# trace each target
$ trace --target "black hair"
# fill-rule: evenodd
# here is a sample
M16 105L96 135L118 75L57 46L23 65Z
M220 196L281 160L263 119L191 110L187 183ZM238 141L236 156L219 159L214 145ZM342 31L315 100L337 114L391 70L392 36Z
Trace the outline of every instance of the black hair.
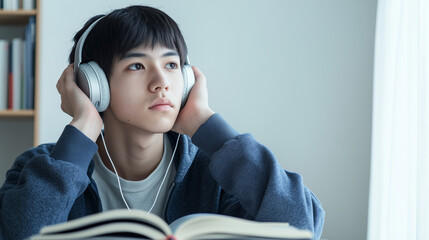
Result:
M105 73L107 78L109 79L115 57L121 58L124 54L134 48L141 46L153 48L158 45L172 49L178 52L180 59L180 64L182 68L186 60L187 52L186 44L178 26L176 22L165 13L158 9L146 6L133 5L125 8L114 10L98 22L87 36L82 51L82 63L93 61L98 63ZM88 20L80 31L78 31L74 37L74 45L69 56L69 63L73 63L77 41L89 26L104 15L97 15Z

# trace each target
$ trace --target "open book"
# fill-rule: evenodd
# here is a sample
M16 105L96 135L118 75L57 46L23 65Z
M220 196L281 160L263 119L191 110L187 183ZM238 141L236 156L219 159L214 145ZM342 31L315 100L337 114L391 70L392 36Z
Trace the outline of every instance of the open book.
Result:
M135 210L129 211L125 209L119 209L100 213L73 220L68 222L42 228L39 234L31 237L30 240L42 240L103 239L171 239L180 240L203 239L311 239L312 235L310 231L300 230L291 226L286 223L267 223L251 221L233 217L214 214L193 214L178 219L169 225L162 219L156 215L139 210Z

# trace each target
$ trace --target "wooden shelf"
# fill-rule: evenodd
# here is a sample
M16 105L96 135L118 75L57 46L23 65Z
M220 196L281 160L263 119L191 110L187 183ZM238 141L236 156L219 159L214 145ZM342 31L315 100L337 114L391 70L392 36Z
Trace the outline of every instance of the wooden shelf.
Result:
M2 118L9 117L7 118L14 117L34 117L34 110L0 110L0 118Z
M15 11L7 10L0 10L0 23L3 24L10 25L14 25L27 24L28 22L28 17L37 15L36 14L36 10L13 10Z

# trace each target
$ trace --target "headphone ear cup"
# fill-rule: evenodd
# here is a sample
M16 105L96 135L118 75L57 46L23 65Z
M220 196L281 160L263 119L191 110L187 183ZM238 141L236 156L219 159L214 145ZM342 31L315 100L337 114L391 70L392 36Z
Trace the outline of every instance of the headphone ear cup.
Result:
M109 104L110 100L110 92L108 83L107 78L104 72L100 66L96 62L92 61L88 63L80 64L77 73L77 78L76 83L89 98L99 112L102 112L106 110Z
M182 69L183 78L184 82L183 94L182 95L181 108L183 108L186 103L187 100L190 92L192 88L195 83L195 78L193 70L191 66L192 65L188 65L186 63Z

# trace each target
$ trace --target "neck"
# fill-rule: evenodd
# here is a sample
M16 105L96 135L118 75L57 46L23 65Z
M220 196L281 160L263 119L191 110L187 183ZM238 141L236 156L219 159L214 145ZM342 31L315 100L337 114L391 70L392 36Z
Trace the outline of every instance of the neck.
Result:
M163 134L161 133L156 134L150 133L146 133L133 129L115 126L109 128L109 126L105 125L104 135L107 149L118 173L118 175L124 179L135 181L145 179L154 171L161 161L163 154ZM113 168L108 157L101 138L97 140L100 156L105 166L113 172Z

